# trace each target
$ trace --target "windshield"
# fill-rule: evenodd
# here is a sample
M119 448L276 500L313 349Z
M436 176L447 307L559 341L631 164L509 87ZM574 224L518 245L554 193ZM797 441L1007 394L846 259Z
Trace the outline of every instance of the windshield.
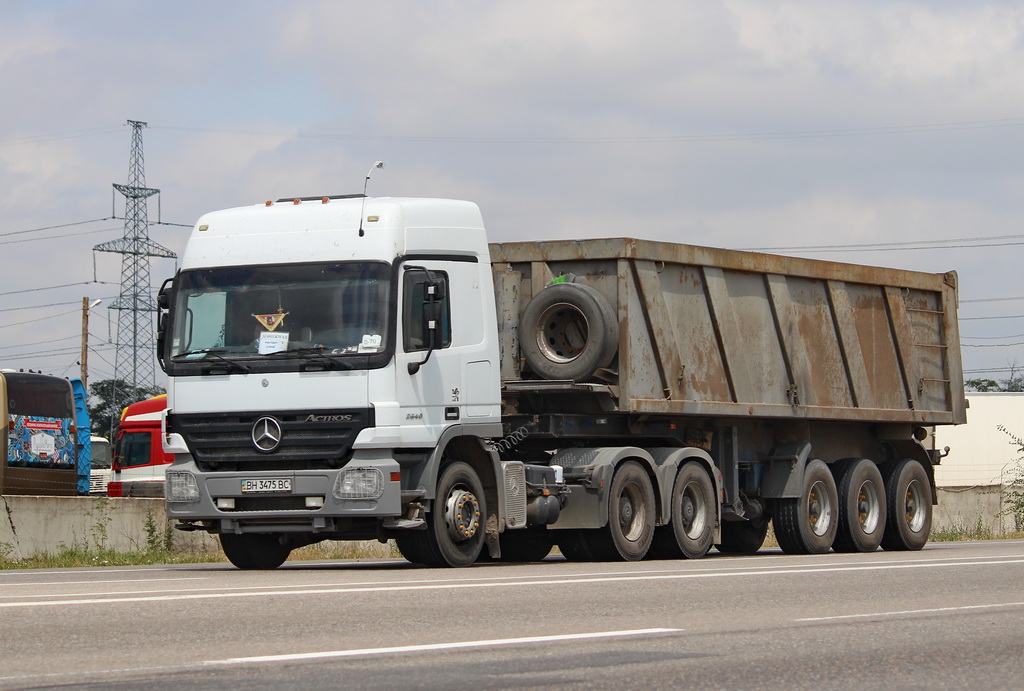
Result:
M169 356L176 361L281 357L293 352L297 357L311 352L334 355L377 354L387 347L389 265L382 263L335 263L232 267L183 271L176 281L176 304Z

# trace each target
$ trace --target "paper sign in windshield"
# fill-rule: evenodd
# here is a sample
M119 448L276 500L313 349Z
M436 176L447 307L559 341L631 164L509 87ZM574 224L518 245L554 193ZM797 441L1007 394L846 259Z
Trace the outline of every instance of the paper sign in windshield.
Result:
M259 335L258 349L258 353L262 355L270 354L287 350L289 341L289 332L264 332Z

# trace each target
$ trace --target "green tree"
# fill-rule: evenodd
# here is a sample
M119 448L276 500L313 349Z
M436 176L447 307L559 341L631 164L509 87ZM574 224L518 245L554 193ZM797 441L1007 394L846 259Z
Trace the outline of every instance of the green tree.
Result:
M965 380L965 386L968 391L985 392L1024 392L1024 375L1019 370L1018 366L1015 362L1010 365L1009 371L1009 375L1006 379L996 380L985 378L971 379Z
M100 436L111 437L113 429L120 419L123 408L132 403L143 400L164 393L163 389L159 387L135 387L120 379L106 379L89 384L89 392L93 400L97 401L96 405L89 406L92 434Z

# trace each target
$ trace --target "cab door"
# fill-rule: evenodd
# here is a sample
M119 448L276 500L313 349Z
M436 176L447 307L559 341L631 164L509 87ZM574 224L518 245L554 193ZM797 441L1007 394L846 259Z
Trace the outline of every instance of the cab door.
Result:
M466 401L463 393L462 368L463 349L460 334L462 318L452 305L460 303L453 296L465 267L459 266L459 262L437 261L407 262L400 273L398 327L396 343L396 390L400 409L401 443L406 446L419 444L430 446L437 442L445 428L462 420Z

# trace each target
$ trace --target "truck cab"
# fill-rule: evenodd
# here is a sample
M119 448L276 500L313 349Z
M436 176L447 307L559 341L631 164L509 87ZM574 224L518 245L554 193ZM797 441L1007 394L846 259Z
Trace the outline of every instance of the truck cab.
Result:
M106 495L113 497L164 497L164 483L167 466L173 461L173 457L163 451L161 432L162 413L166 408L167 397L162 395L129 405L123 410L115 441Z
M293 546L327 537L376 538L395 526L423 526L424 507L432 502L439 467L457 453L475 466L492 494L497 482L496 457L485 450L482 439L501 435L497 337L488 248L479 209L472 203L437 199L365 198L360 196L291 199L207 214L199 220L188 243L179 273L161 289L160 356L169 380L163 444L174 460L169 476L167 513L180 527L221 533L223 544L283 541ZM497 534L497 501L492 507L492 530Z

